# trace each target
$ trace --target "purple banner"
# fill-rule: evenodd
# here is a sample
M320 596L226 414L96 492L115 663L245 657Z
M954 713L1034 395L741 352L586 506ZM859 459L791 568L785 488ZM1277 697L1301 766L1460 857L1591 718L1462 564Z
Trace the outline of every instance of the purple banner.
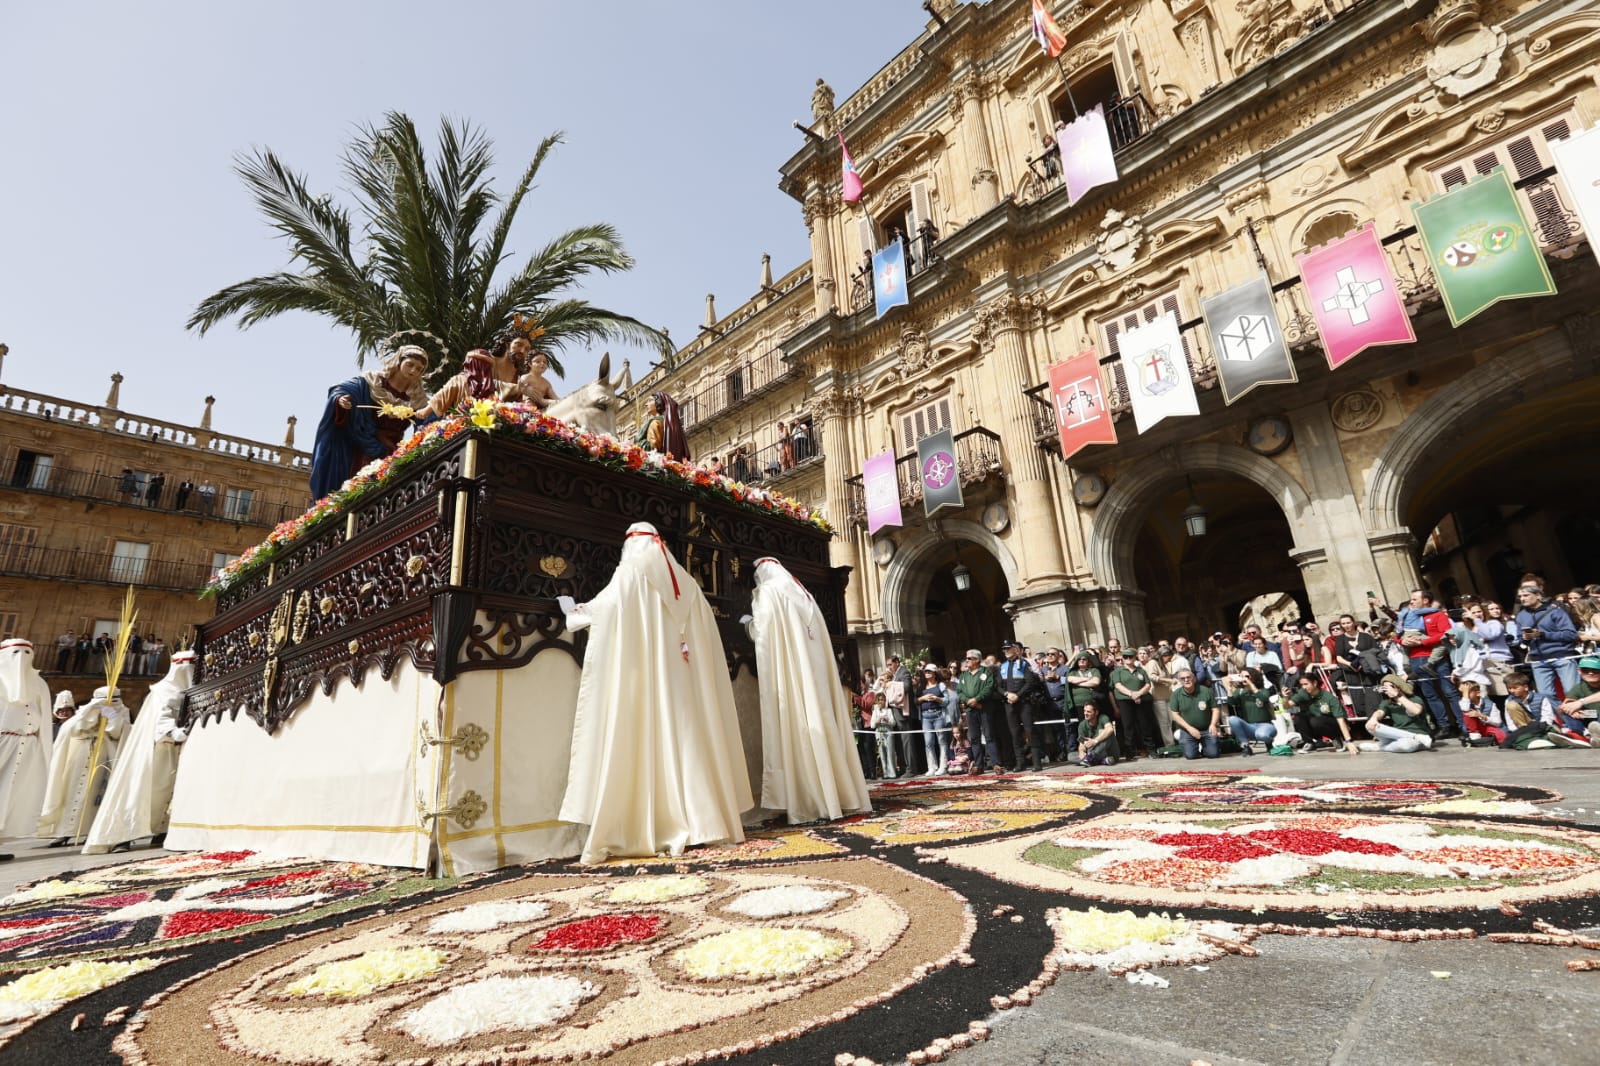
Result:
M1073 122L1058 131L1057 140L1070 201L1075 203L1094 187L1117 181L1118 173L1106 120L1101 105L1083 113Z
M869 535L886 526L899 526L903 524L895 457L892 450L887 450L868 459L863 467L863 479L869 531Z

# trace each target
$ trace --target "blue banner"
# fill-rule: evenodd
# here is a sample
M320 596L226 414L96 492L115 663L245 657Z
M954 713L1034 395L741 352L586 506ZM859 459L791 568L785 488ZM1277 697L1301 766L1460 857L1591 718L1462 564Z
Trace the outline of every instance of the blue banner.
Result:
M876 299L876 315L881 318L890 308L908 305L907 276L903 243L893 239L886 247L875 252L873 256L874 284Z

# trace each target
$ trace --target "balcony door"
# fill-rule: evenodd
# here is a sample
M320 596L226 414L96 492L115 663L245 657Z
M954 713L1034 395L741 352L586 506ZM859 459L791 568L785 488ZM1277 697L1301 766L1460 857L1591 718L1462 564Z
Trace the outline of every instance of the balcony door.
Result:
M110 563L109 577L117 583L139 584L143 579L149 558L150 544L119 540L115 542Z

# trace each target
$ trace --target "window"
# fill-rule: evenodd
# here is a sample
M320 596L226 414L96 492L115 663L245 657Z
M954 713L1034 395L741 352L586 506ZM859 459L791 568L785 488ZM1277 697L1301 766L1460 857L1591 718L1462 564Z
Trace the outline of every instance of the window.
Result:
M94 641L103 635L114 641L120 631L121 623L119 619L100 619L95 622L90 637Z
M1138 105L1141 101L1134 88L1124 94L1115 63L1107 62L1091 70L1079 73L1053 95L1039 98L1038 111L1035 121L1040 126L1041 137L1053 139L1057 123L1071 123L1080 115L1099 106L1106 120L1113 148L1120 149L1142 135L1147 126Z
M1097 322L1103 341L1103 350L1114 359L1120 358L1120 336L1128 329L1154 321L1163 314L1172 313L1181 324L1183 320L1176 289L1159 295L1142 306L1129 309ZM1118 362L1113 364L1110 377L1124 409L1130 401L1122 365ZM1184 354L1192 373L1193 363L1187 336L1180 334L1183 341Z
M11 571L32 569L34 550L38 528L14 525L0 525L0 569Z
M880 213L876 230L869 216L858 220L858 233L865 259L872 251L885 247L898 229L909 245L910 257L906 267L913 273L928 264L931 248L922 247L927 242L919 238L924 221L930 223L937 235L937 223L933 216L928 181L912 181L910 185L909 198Z
M726 387L726 405L732 405L740 401L745 393L745 368L740 368L728 374L725 379Z
M0 639L8 639L18 635L17 630L19 618L18 614L14 612L0 614ZM41 669L46 668L42 656L39 661Z
M211 562L211 572L215 573L223 569L240 558L240 555L236 553L218 552L213 552Z
M143 578L149 557L150 545L146 543L141 543L119 540L114 543L109 573L111 580L120 583L139 583Z
M1490 173L1497 166L1503 166L1513 183L1554 165L1548 146L1549 142L1567 139L1578 125L1576 113L1569 111L1557 117L1547 118L1517 131L1499 140L1476 147L1469 156L1434 169L1432 174L1443 192L1468 183L1472 178ZM1556 182L1545 180L1521 190L1541 244L1546 247L1561 247L1572 242L1577 236L1576 216L1566 205Z
M950 398L944 397L900 416L902 450L914 450L918 441L941 430L952 428Z
M39 490L48 487L53 460L53 456L25 450L19 450L10 482L13 486Z
M223 512L225 518L240 521L248 519L254 490L233 488L227 488L224 493Z

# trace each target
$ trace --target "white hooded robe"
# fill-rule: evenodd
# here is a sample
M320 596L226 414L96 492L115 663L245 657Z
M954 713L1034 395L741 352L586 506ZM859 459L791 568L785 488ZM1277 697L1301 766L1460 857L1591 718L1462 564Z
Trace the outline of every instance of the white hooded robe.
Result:
M750 631L755 643L761 705L763 761L761 807L786 811L791 824L839 818L847 813L871 810L870 798L852 732L852 711L840 680L825 619L811 595L778 560L768 557L756 560L754 598Z
M0 644L0 839L31 837L37 824L37 814L43 802L49 770L49 749L51 734L51 698L46 682L33 666L31 643L15 638Z
M591 603L568 611L568 629L592 626L578 692L568 780L560 820L589 826L580 861L591 864L616 856L646 857L668 852L676 856L691 844L744 840L740 814L754 806L724 649L712 610L692 577L673 559L651 524L630 525L616 574Z
M119 744L120 751L83 850L85 854L103 854L123 842L166 833L180 749L188 734L177 725L185 693L192 682L194 652L181 652L174 655L167 675L151 686L135 720Z
M120 698L108 701L106 686L100 686L89 703L80 708L61 728L54 746L44 801L35 832L37 837L82 839L90 830L109 771L118 755L118 742L129 722L129 713ZM105 738L95 767L90 766L102 716L105 720Z

